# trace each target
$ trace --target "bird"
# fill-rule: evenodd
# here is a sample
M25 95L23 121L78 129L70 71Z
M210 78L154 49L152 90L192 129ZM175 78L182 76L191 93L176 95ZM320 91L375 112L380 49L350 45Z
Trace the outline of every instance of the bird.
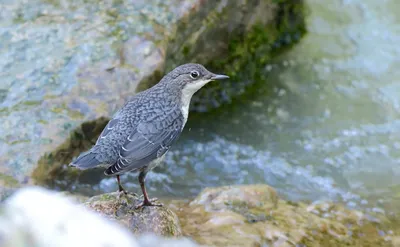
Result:
M179 66L168 73L156 84L148 89L136 94L119 110L113 116L102 131L95 144L87 151L79 155L70 165L82 170L100 167L106 168L104 174L108 176L116 176L119 192L127 194L120 181L120 175L129 172L139 172L138 179L143 195L143 202L136 206L137 209L146 206L161 206L163 205L154 203L155 199L149 199L145 185L146 174L163 161L165 155L180 136L188 119L190 102L193 95L201 88L211 81L228 79L229 76L210 72L202 64L188 63Z

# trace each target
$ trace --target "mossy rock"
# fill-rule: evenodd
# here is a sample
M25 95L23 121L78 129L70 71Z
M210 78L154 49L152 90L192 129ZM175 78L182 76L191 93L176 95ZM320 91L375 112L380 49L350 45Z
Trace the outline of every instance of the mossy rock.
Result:
M283 0L249 1L233 0L222 3L217 3L218 7L210 3L203 6L204 10L198 12L186 21L182 20L177 29L178 36L168 47L167 51L166 70L170 70L184 61L194 61L204 64L212 71L229 75L229 80L216 83L211 83L194 95L191 104L191 110L203 112L217 108L223 104L228 104L233 102L235 98L245 97L244 93L249 91L256 90L260 83L268 83L265 68L275 57L298 42L306 32L305 19L306 11L304 1L300 0L293 1ZM192 20L201 20L200 23ZM200 30L195 32L192 30Z
M96 196L89 199L85 204L89 208L112 220L117 221L129 228L134 234L153 233L162 236L180 236L182 235L179 221L177 215L165 206L160 207L156 206L152 207L143 207L139 209L135 209L135 205L138 205L143 199L131 194L120 196L118 192L113 193L109 193Z
M190 203L180 202L171 202L171 208L175 208L182 225L183 235L191 237L200 244L210 246L310 246L398 246L400 231L399 223L380 215L369 214L355 210L350 210L339 204L328 202L323 202L311 204L289 202L278 198L273 188L265 185L248 185L244 186L231 186L205 189L199 196Z

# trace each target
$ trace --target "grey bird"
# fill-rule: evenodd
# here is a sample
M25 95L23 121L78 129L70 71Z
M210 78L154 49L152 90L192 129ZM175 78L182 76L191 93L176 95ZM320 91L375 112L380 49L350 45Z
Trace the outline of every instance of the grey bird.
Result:
M93 147L81 155L69 165L82 169L86 169L98 167L106 167L105 175L109 176L116 175L119 191L127 194L120 182L120 175L126 172L133 171L139 171L138 179L142 190L144 201L136 207L149 206L161 206L148 198L145 186L145 177L150 170L158 165L171 146L179 137L187 121L189 113L189 105L193 94L210 81L230 78L228 76L215 74L209 71L203 66L199 64L189 63L177 67L162 78L160 82L148 89L137 94L120 109L107 124Z

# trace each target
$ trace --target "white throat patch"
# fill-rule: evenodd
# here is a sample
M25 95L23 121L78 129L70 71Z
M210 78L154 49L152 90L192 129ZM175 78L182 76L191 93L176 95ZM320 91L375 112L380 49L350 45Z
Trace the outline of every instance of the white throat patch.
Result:
M186 123L188 117L189 109L190 102L193 95L201 88L209 82L212 80L200 80L198 81L186 84L182 90L182 94L181 99L182 106L181 110L184 117L184 123Z

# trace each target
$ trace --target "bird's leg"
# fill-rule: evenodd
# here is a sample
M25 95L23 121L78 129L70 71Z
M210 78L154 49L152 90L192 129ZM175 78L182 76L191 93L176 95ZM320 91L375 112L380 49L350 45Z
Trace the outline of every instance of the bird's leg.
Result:
M156 204L152 203L152 202L157 199L149 199L146 191L145 184L145 177L147 173L148 172L142 171L141 171L138 178L143 194L144 199L142 203L141 203L134 208L138 209L141 208L144 206L164 206L161 204Z
M121 194L122 191L126 196L128 194L126 190L122 187L120 179L120 175L116 175L118 186L118 190Z
M122 187L120 179L120 175L116 175L117 180L118 184L119 198L123 195L125 196L129 194L130 194L136 197L139 196L136 193L128 192Z

